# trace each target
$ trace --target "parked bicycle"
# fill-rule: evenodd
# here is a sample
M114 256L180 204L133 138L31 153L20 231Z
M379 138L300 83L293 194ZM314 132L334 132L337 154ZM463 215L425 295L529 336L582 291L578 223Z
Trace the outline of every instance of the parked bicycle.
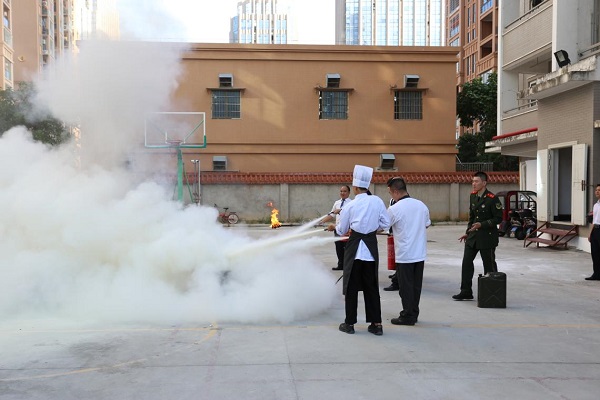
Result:
M218 221L224 224L236 224L239 222L239 218L236 212L232 211L230 212L228 207L223 207L224 211L219 213L218 217ZM218 205L214 204L215 208L219 209Z

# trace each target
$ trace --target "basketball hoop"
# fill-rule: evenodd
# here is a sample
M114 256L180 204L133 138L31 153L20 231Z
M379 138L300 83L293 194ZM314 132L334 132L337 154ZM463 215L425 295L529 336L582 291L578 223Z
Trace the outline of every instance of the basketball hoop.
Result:
M180 146L183 142L183 140L173 139L168 139L167 141L166 139L166 144L170 147L180 147Z

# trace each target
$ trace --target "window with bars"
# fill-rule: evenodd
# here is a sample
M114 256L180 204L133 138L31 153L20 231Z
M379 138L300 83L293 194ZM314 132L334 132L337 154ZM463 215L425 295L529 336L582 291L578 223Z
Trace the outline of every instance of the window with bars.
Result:
M323 120L344 119L348 119L348 91L331 91L323 90L319 92L319 119Z
M241 118L241 90L212 90L212 119L237 119Z
M395 91L394 102L394 120L422 120L422 91Z

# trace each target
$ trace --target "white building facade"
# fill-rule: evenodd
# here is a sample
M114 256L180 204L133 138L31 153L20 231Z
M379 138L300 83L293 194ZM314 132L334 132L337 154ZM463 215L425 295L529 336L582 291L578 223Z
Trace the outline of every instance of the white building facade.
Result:
M600 53L600 0L519 0L500 2L500 31L498 101L498 135L488 145L488 150L521 157L521 189L536 190L538 197L537 215L540 224L546 222L578 227L579 237L568 243L589 251L588 235L590 227L585 220L595 201L593 194L595 185L600 182L600 162L593 162L600 154L600 75L597 58Z

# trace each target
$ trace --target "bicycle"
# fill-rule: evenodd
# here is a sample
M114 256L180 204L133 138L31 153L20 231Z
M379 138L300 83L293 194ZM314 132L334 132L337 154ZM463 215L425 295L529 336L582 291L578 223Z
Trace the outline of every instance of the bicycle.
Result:
M229 208L227 207L223 207L224 211L219 213L218 217L218 221L224 224L236 224L239 222L239 218L236 212L233 211L229 212ZM219 209L218 205L214 204L215 208Z

